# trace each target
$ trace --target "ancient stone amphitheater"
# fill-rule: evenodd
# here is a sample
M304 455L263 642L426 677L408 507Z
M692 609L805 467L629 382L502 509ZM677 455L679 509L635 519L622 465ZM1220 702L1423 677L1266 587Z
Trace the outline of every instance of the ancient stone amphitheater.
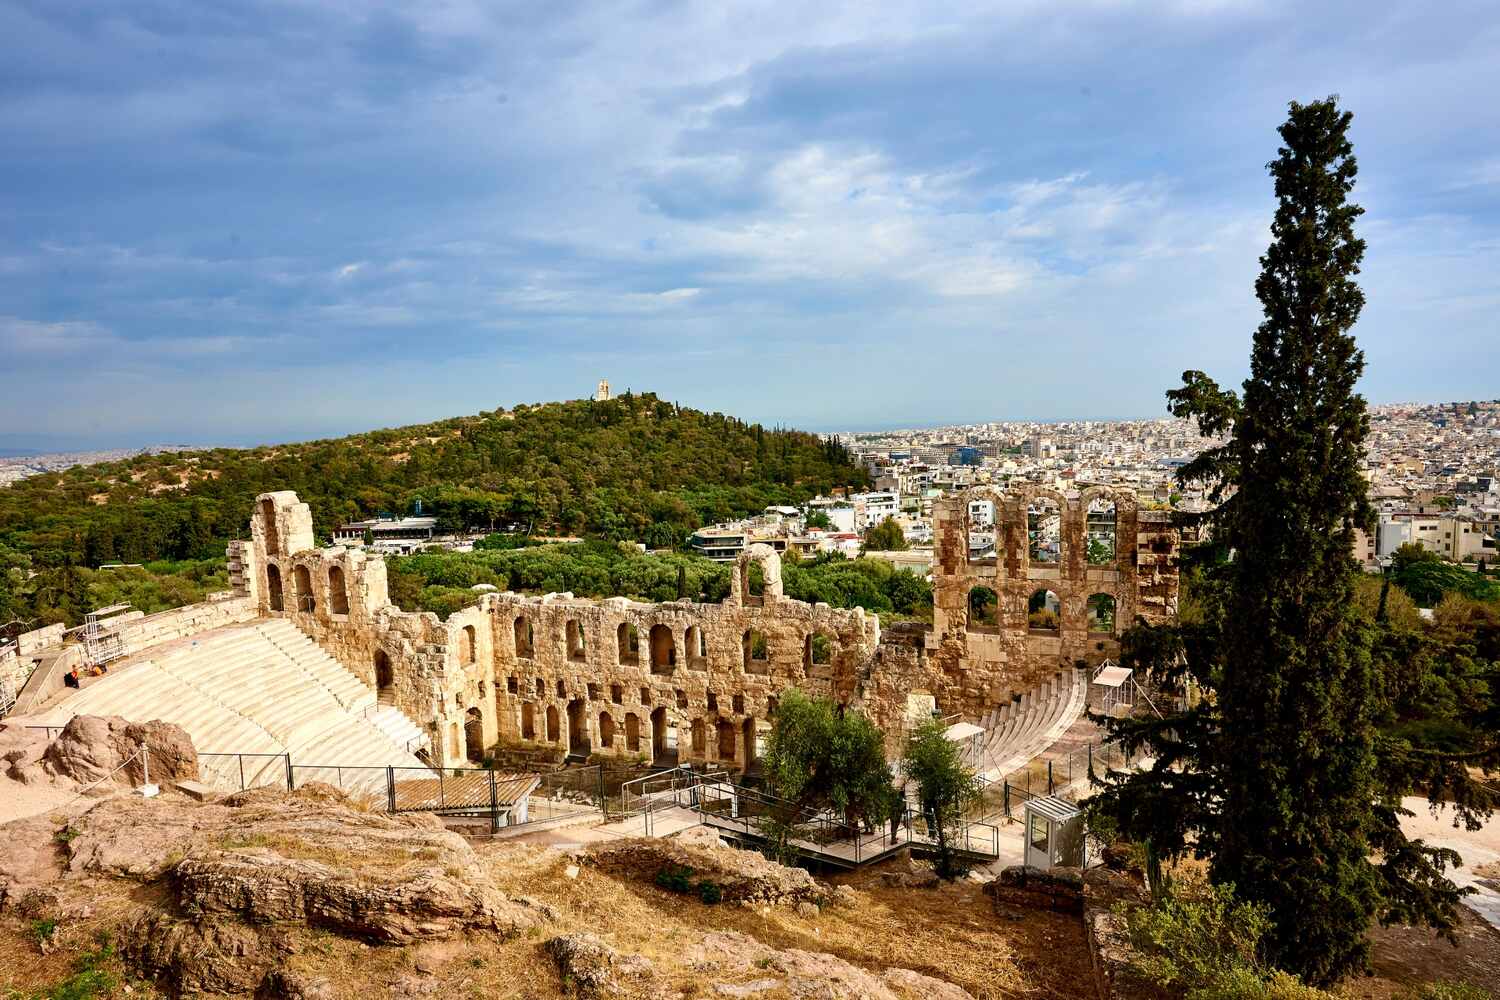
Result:
M1011 493L978 489L944 498L935 508L934 622L882 630L875 615L789 599L782 591L779 558L765 546L752 547L735 566L730 596L719 604L491 593L449 618L400 611L389 599L384 563L356 548L315 546L309 509L291 492L264 493L257 501L248 539L228 546L232 590L202 604L114 623L123 654L76 690L62 683L70 667L88 660L90 648L56 626L23 636L0 654L0 676L20 691L9 714L39 726L59 726L78 713L161 719L182 724L203 753L284 755L301 765L455 767L480 758L498 745L564 754L750 767L781 692L793 686L868 712L897 749L909 720L935 711L983 726L979 765L999 772L1065 730L1081 714L1091 669L1118 653L1118 633L1136 618L1160 621L1176 613L1178 536L1165 513L1138 511L1133 492L1096 487L1074 496L1037 488ZM971 519L986 506L996 541L993 551L975 551ZM1038 544L1047 528L1056 542Z

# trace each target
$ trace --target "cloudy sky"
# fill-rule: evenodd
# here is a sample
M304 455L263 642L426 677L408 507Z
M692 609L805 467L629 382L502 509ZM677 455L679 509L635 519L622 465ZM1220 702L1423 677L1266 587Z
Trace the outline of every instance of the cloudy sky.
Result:
M1000 419L1161 415L1163 392L1187 366L1239 381L1258 314L1251 290L1273 205L1266 173L1287 101L1338 93L1354 113L1368 306L1356 332L1369 357L1364 389L1373 401L1500 396L1500 7L1490 0L1442 3L968 3L500 2L367 3L362 0L0 0L0 447L282 441L589 393L596 379L763 421L826 429Z

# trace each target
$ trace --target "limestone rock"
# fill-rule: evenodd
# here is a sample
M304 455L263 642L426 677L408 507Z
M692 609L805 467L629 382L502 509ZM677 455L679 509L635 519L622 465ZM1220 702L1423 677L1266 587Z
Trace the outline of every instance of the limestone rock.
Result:
M784 981L787 993L800 1000L898 1000L905 996L931 997L940 1000L974 1000L970 993L955 985L909 969L891 968L877 974L831 954L792 949L775 950L740 932L712 932L688 950L688 957L701 972L747 972L753 969L778 975Z
M803 869L783 866L770 861L757 853L724 846L704 846L702 842L638 838L609 842L590 848L583 856L584 862L605 871L623 874L650 881L666 866L692 868L694 880L704 879L719 883L724 903L766 904L794 906L801 902L817 905L827 898L829 891Z
M256 993L256 1000L335 1000L335 995L332 985L324 978L307 976L284 970L274 970L264 978Z
M579 933L551 938L544 946L556 962L566 984L570 984L579 999L590 1000L625 993L627 984L637 984L652 977L654 970L649 960L639 956L622 956L595 934Z
M467 928L480 927L512 932L534 925L536 918L483 885L477 877L450 876L435 866L406 867L388 875L331 866L314 861L288 859L270 851L252 852L224 851L187 857L172 870L171 883L181 912L194 919L210 916L233 916L253 925L291 922L389 943L407 943L424 938L445 936Z
M189 735L181 726L159 720L143 723L131 723L118 716L78 716L70 720L43 756L48 771L84 783L99 781L112 773L116 782L139 785L144 779L146 770L137 754L143 745L149 748L150 779L157 784L199 779L197 755Z

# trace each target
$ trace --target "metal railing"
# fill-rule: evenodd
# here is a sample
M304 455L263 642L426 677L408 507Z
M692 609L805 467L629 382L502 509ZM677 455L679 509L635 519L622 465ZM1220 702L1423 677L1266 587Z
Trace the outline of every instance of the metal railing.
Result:
M484 768L446 768L294 763L290 754L199 753L200 775L205 782L235 792L263 786L292 791L318 781L343 791L363 807L391 813L428 812L451 816L489 817L492 829L604 811L603 767L594 765L542 774L515 774Z
M730 783L727 773L705 774L678 769L641 781L642 797L650 800L640 809L647 835L652 835L653 815L664 804L685 807L697 812L709 826L732 830L763 843L776 839L778 826L785 830L785 848L795 854L826 863L854 867L884 856L897 848L908 847L931 851L938 844L926 818L906 807L896 823L879 822L866 829L863 820L849 821L831 811L800 808L775 795ZM945 839L954 850L990 859L999 856L999 827L985 822L961 821L945 832Z

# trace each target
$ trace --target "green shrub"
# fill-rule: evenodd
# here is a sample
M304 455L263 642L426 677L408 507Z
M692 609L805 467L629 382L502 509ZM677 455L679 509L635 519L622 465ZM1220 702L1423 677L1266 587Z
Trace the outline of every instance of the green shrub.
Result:
M1465 983L1446 981L1438 981L1425 984L1407 994L1405 1000L1495 1000L1494 995L1488 990Z
M1260 955L1260 942L1271 926L1265 907L1236 901L1232 887L1191 883L1166 893L1155 905L1133 909L1128 914L1129 935L1140 956L1136 960L1137 972L1165 988L1190 990L1209 984L1228 971L1244 969L1258 976L1263 970Z
M698 884L699 897L702 902L709 905L715 905L722 901L723 896L722 889L716 882L705 880ZM1463 998L1453 998L1453 1000L1463 1000Z
M58 922L52 918L33 919L29 926L29 935L40 945L51 939L56 932Z
M1126 913L1131 941L1138 953L1131 963L1135 972L1159 986L1184 996L1185 1000L1332 1000L1332 995L1302 983L1297 977L1266 965L1261 944L1271 925L1265 906L1237 900L1232 886L1216 886L1191 880L1170 884L1160 899L1150 906L1133 908ZM1420 997L1420 1000L1490 1000L1482 997Z
M669 891L681 893L691 892L693 888L692 878L693 870L689 867L668 865L659 870L655 877L655 883L660 887Z

